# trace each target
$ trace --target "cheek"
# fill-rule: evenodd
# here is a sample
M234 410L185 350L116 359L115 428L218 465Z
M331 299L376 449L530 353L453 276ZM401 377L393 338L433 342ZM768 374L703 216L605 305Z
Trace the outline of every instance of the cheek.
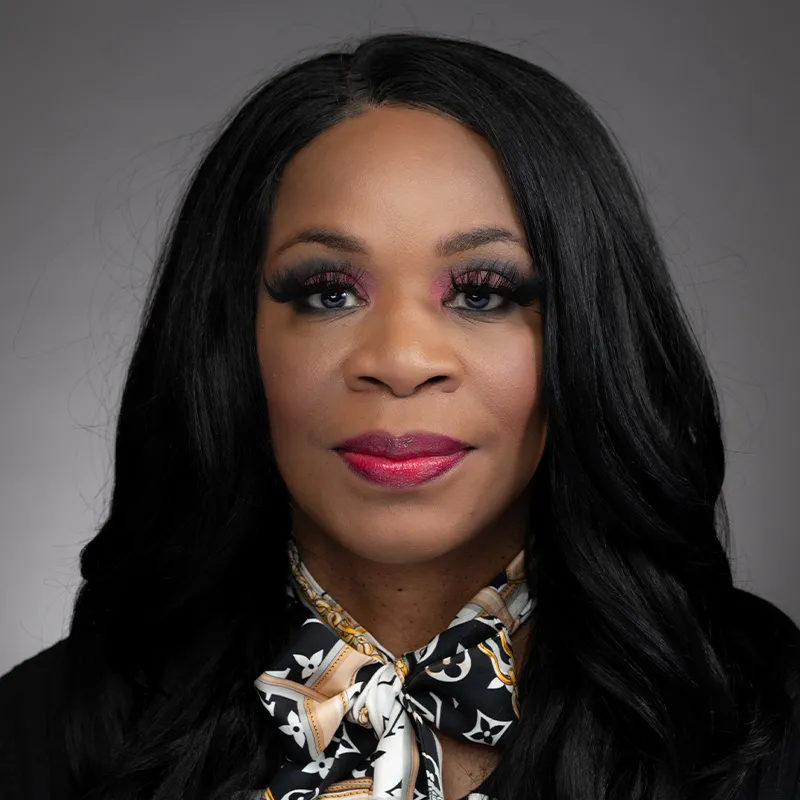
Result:
M306 346L304 342L275 330L261 327L257 329L257 348L261 377L268 409L272 440L276 443L303 429L303 424L308 425L309 419L313 419L319 396L327 382L322 372L328 360L319 355L312 357L312 349Z
M479 366L481 378L475 382L483 398L483 403L500 429L519 434L527 428L537 430L540 426L540 412L541 362L542 356L541 339L528 333L521 335L501 348L502 357L497 357L498 349L482 357Z
M301 429L301 425L313 417L316 401L314 392L319 390L319 382L312 380L309 372L301 361L267 357L262 360L262 378L269 415L271 433L273 440L285 439Z

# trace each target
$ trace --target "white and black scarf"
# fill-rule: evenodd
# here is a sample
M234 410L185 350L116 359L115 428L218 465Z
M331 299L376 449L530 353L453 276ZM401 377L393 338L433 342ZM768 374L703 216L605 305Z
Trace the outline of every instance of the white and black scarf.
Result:
M523 551L461 610L447 628L422 648L397 657L384 648L318 584L303 563L293 541L288 544L292 574L288 590L307 609L307 617L291 644L254 683L262 702L283 735L285 761L262 796L270 800L294 800L391 798L395 800L442 800L442 754L436 732L496 747L508 738L519 716L515 668L510 637L531 615L536 602L525 579ZM474 791L469 800L482 800L488 796Z

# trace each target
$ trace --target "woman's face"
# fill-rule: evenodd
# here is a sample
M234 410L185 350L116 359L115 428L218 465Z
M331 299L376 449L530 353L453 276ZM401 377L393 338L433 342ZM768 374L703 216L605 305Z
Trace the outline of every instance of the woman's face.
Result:
M542 324L538 299L521 306L501 295L508 283L489 271L508 264L528 283L535 273L509 189L493 151L484 140L449 118L425 111L383 107L342 122L317 137L289 161L280 182L269 227L263 276L274 291L288 289L276 299L261 284L256 325L258 355L270 418L270 433L277 465L292 498L294 534L327 542L360 557L388 564L415 563L439 557L484 537L503 537L499 522L520 517L508 512L527 506L524 492L540 460L547 432L539 398L542 352ZM405 487L372 481L356 473L336 448L345 440L373 430L395 435L422 430L452 437L473 446L451 470L422 483ZM461 240L445 252L440 242L477 228L506 229L508 238L480 243ZM306 293L287 302L291 289L278 276L313 259L318 277L299 276ZM358 242L314 241L294 241L310 230L329 232ZM490 285L458 291L451 286L450 271L469 282Z

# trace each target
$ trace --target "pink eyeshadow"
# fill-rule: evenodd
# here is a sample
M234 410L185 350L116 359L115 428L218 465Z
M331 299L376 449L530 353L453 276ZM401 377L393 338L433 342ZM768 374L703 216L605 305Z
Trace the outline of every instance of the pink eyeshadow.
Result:
M449 273L445 273L435 278L434 278L431 284L430 295L430 299L435 302L438 303L441 299L448 291L451 285L451 281Z

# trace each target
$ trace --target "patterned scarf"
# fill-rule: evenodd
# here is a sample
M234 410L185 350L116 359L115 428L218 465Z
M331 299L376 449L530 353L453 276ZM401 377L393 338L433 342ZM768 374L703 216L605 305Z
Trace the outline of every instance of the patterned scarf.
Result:
M272 667L254 682L261 700L282 733L286 759L262 797L272 800L289 800L393 798L400 800L442 800L442 752L435 730L456 738L495 746L509 736L519 716L515 670L510 635L529 618L536 604L524 576L524 551L466 604L445 630L420 649L395 657L323 590L303 564L293 540L288 543L292 577L287 591L304 605L308 615L295 638ZM474 792L468 798L486 798Z

